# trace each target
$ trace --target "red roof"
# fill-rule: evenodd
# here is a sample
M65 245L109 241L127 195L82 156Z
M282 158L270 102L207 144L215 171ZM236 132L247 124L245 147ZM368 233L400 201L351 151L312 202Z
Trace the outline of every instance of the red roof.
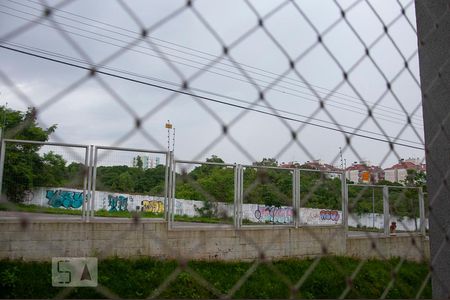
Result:
M421 168L421 167L411 162L400 162L402 163L398 163L389 168L385 169L386 170L404 169L417 169Z
M379 173L383 171L380 167L376 166L370 166L363 164L356 164L347 168L346 170L349 171L355 170L360 171L368 171L372 173Z

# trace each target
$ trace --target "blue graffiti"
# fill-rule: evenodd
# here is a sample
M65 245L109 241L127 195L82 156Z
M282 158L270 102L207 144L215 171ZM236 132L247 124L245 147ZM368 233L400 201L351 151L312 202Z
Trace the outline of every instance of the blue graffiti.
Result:
M122 196L123 195L116 196L108 195L108 206L110 207L109 211L111 212L120 211L128 211L127 206L128 208L128 197Z
M65 208L80 208L83 202L83 193L81 192L77 192L61 190L47 190L46 193L46 198L49 199L48 204L53 207L56 208L61 207L61 206Z

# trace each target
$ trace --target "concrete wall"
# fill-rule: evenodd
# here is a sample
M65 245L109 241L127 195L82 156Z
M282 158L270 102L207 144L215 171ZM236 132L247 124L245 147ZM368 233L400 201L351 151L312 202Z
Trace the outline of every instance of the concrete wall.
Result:
M370 238L351 238L346 240L342 226L306 226L298 228L291 228L280 226L256 227L237 230L222 227L201 225L196 229L180 228L168 231L166 221L144 220L136 223L129 219L117 220L104 220L85 223L75 220L31 220L27 222L12 219L0 221L0 258L35 260L47 260L57 256L92 256L103 258L111 256L130 257L148 256L162 258L176 258L216 260L239 260L250 261L259 257L262 249L268 259L278 259L290 257L313 257L323 255L326 248L326 254L364 257L376 257L377 253L372 250ZM409 259L420 260L423 254L411 247L411 237L397 237L377 238L377 248L383 253L382 257L405 256ZM427 247L426 243L421 242L421 238L417 237L415 243Z
M110 210L147 211L159 213L164 213L164 198L155 196L106 192L102 191L96 191L94 199L94 210ZM28 196L24 203L48 207L52 207L72 209L81 209L82 190L54 187L52 188L42 187L33 190ZM243 218L255 223L262 223L273 222L279 224L294 224L294 214L292 206L272 207L266 207L265 205L248 203L242 205ZM310 208L301 208L300 213L301 223L311 225L333 225L342 224L342 212L337 210L330 210ZM195 200L175 199L174 208L175 215L199 216L197 209L204 206L204 202ZM216 202L219 216L223 216L232 217L234 213L233 203Z
M128 257L149 256L167 258L177 258L183 256L189 259L252 260L260 256L259 249L263 249L267 258L301 257L321 255L324 246L330 254L345 255L345 241L343 229L337 226L322 227L286 228L250 228L237 231L227 228L211 228L167 230L167 222L144 221L137 224L130 220L84 223L77 221L54 221L32 220L26 226L18 220L3 220L0 224L0 258L9 258L31 260L47 260L57 256L87 256L106 257L111 256Z
M164 213L164 198L148 195L124 194L100 191L96 191L94 210L107 210L150 211L156 213ZM84 194L82 190L59 188L50 188L42 187L34 190L29 194L25 203L49 207L50 206L61 208L70 207L67 209L81 209L81 201L76 202ZM259 204L242 204L243 218L255 223L264 223L293 224L294 220L294 213L292 206L283 206L279 208L273 207L269 207ZM300 208L300 219L302 225L335 225L342 224L342 212L339 210L333 210L310 208ZM349 226L354 227L372 227L375 218L375 228L382 229L384 225L384 216L379 214L350 214L349 222ZM195 200L175 199L174 211L175 215L199 216L197 209L204 206L204 202ZM397 230L413 231L417 231L416 225L420 227L420 218L415 219L406 218L401 218L391 215L390 222L397 221ZM221 202L217 202L218 215L232 217L234 212L233 204ZM76 208L66 205L69 203L74 203Z
M346 251L347 255L359 258L373 258L384 259L394 257L401 257L410 260L421 261L428 260L430 257L429 239L418 235L411 236L407 235L398 235L396 236L382 237L370 238L366 236L348 238L346 244Z

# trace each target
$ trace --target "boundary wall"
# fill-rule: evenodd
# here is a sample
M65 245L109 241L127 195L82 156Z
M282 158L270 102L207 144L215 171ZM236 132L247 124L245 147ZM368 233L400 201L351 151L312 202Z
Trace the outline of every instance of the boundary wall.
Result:
M64 256L69 257L94 256L100 259L113 256L128 258L151 257L173 259L183 257L187 259L216 260L234 260L251 261L261 257L262 252L267 259L314 257L325 255L345 255L363 258L381 257L386 258L398 256L413 260L421 260L429 258L428 241L424 237L417 235L413 237L409 235L373 238L363 237L346 238L343 226L305 226L298 228L279 226L268 226L264 229L259 226L236 230L230 227L205 225L197 228L181 228L169 231L167 222L159 220L142 220L134 221L129 219L115 220L100 220L87 223L79 220L32 219L26 222L11 218L0 221L0 259L48 260L53 257ZM413 241L423 250L418 250L411 246ZM378 250L374 252L373 243Z

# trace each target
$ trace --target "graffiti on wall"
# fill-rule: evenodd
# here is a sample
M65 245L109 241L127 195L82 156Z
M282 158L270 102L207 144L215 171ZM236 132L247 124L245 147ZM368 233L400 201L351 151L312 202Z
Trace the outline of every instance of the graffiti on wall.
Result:
M124 211L128 211L128 197L121 195L118 196L108 195L108 200L109 212Z
M259 204L257 209L254 213L255 217L259 222L285 224L293 222L293 211L292 207L284 207L286 208L271 206L264 206L260 207Z
M141 210L146 212L159 213L163 213L164 211L164 204L162 201L150 200L145 200L141 201Z
M329 220L334 221L338 221L340 218L339 212L335 210L321 210L320 213L320 219L324 221Z
M56 208L60 207L69 208L77 208L81 207L83 200L83 192L78 192L62 190L46 190L46 197L48 200L48 204L52 207Z

